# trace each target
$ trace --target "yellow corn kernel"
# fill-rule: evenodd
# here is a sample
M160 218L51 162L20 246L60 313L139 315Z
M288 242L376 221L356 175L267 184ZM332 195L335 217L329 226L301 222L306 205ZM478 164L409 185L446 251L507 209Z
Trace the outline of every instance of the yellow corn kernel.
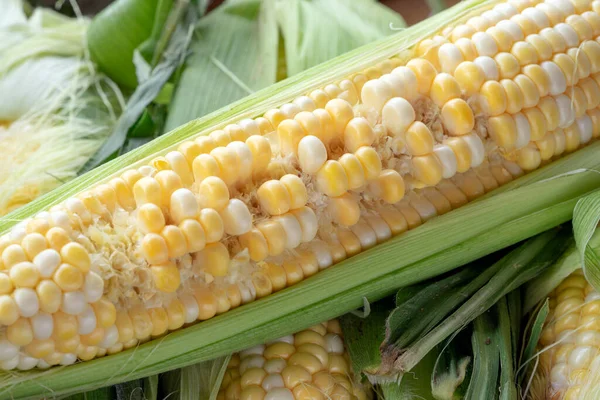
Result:
M273 256L281 254L285 250L285 246L287 241L287 235L282 225L278 221L274 220L266 220L256 225L256 228L263 234L267 242L269 250L269 255Z
M265 259L269 254L269 248L266 239L260 230L256 229L252 229L251 231L239 236L239 241L242 248L248 249L249 255L252 260L257 262Z
M280 182L284 185L289 194L290 202L290 209L294 210L305 206L308 200L308 195L306 187L303 182L301 178L293 174L287 174L280 178Z
M53 324L54 326L52 335L54 339L59 340L66 340L76 336L78 332L78 325L77 320L75 316L66 314L62 312L56 312L52 315L53 317Z
M239 170L240 160L236 152L231 147L217 147L211 151L210 155L215 159L220 171L219 177L228 185L234 184L239 179Z
M135 202L132 191L125 181L121 178L116 178L108 182L115 192L117 200L120 206L129 212L135 208Z
M180 276L179 271L175 264L171 262L160 265L154 265L150 267L154 283L157 289L163 292L169 293L173 293L179 288L180 284Z
M566 141L566 145L565 150L567 152L571 152L576 150L580 146L581 142L581 134L577 125L578 124L572 124L572 125L564 129L564 133Z
M40 306L40 310L47 313L51 314L56 312L60 307L62 299L62 291L58 285L54 281L50 280L42 280L37 284L36 288L36 292L39 299Z
M10 268L20 263L28 261L27 257L23 248L19 245L15 244L11 244L5 248L2 252L2 260L5 268Z
M326 92L320 89L317 89L310 93L309 96L315 103L316 107L323 108L330 99L330 98Z
M512 54L508 52L503 52L496 55L494 59L498 67L499 71L500 78L505 79L511 79L515 77L520 71L520 65L518 59Z
M454 138L449 138L444 141L444 144L450 148L454 154L456 159L456 171L460 173L465 172L471 168L472 154L467 142L463 138L458 137Z
M426 125L419 121L417 121L410 125L405 134L405 141L408 152L412 155L425 155L433 152L434 140L432 133ZM447 110L447 113L452 112ZM444 109L447 108L445 104Z
M48 244L45 237L41 234L36 232L25 235L21 243L21 246L29 259L33 260L36 255L47 248Z
M546 120L543 113L536 107L525 109L523 112L527 119L530 127L530 140L535 141L540 140L545 137L545 136L548 131Z
M108 328L115 324L116 318L116 310L114 304L104 298L92 304L92 306L96 315L98 325L105 328Z
M450 135L457 136L467 134L473 130L474 126L474 117L473 112L469 105L462 99L453 99L444 104L441 111L441 116L444 126ZM484 91L484 87L492 81L489 81L484 84L481 90ZM504 93L502 87L499 88L502 89L502 93Z
M470 61L464 61L458 65L454 72L454 77L458 83L462 91L468 96L478 93L485 80L485 75L478 65Z
M537 169L541 162L541 155L539 150L534 146L530 145L518 150L518 155L517 162L522 169L527 171Z
M154 233L149 233L144 236L142 240L141 247L142 252L144 257L148 263L153 264L159 264L167 261L169 256L169 249L165 240L160 234Z
M137 170L133 170L133 169L125 172L121 175L121 179L126 183L128 187L132 190L136 182L142 178L144 176Z
M203 250L195 254L196 260L200 268L204 269L208 273L214 276L224 276L228 274L230 261L229 254L226 246L219 242L208 244Z
M9 326L15 322L19 317L19 310L17 305L15 301L11 296L7 295L0 295L0 323L3 325Z
M130 318L132 323L134 333L134 337L139 340L143 340L148 338L151 335L153 327L152 326L152 322L150 316L148 312L142 305L133 307L127 312Z
M548 160L554 156L555 149L555 145L554 135L548 134L542 139L535 142L535 146L536 145L540 153L540 157L542 161Z
M553 97L548 96L541 99L538 104L537 107L543 114L546 120L547 128L548 131L552 131L558 128L559 124L559 111L557 103Z
M507 95L502 85L496 81L486 81L481 88L480 93L482 97L482 106L485 113L491 116L496 116L505 112L507 107Z
M84 280L84 276L81 270L75 266L70 264L64 263L59 266L55 273L53 278L57 285L64 291L74 291L79 289L83 284Z
M571 106L575 113L575 117L581 117L586 111L588 107L586 97L583 91L577 86L568 89L566 94L570 98L571 102Z
M0 294L9 294L13 292L14 287L10 278L7 274L2 273L1 275L0 273Z
M346 149L351 152L355 152L359 148L363 146L370 146L375 139L375 134L372 127L366 119L362 117L357 117L350 120L347 124L344 131L344 144Z
M522 68L523 74L532 80L532 81L536 86L540 97L543 97L549 94L550 90L550 78L546 72L538 65L528 65Z
M517 138L516 126L512 117L508 114L503 114L501 115L489 118L488 123L488 132L496 144L508 151L514 148Z
M368 146L363 146L356 151L355 155L359 161L363 169L365 175L365 179L368 180L376 179L380 174L382 167L382 162L379 155L376 150L372 147Z
M554 56L552 60L560 69L563 73L568 87L575 85L578 79L578 75L576 72L576 66L574 60L568 55L563 53L559 53Z
M206 236L201 224L197 220L193 219L185 219L177 226L180 230L185 238L187 252L192 253L199 251L203 249L206 243Z
M365 184L366 180L365 175L366 175L362 165L358 158L354 154L346 153L340 157L338 161L343 168L348 179L348 189L353 190L360 188Z
M317 173L317 187L322 193L328 196L334 197L342 195L348 188L348 178L342 165L338 162L334 160L328 160Z
M324 108L329 113L331 117L337 134L342 134L345 130L346 126L354 116L354 112L351 105L347 101L339 99L335 99L328 101Z
M418 91L422 94L427 94L431 87L432 82L437 74L437 72L433 64L426 60L421 58L416 58L409 61L406 66L411 69L417 78Z
M519 87L523 95L523 106L526 108L533 107L537 105L540 99L539 91L534 82L530 78L523 74L518 74L514 79L515 82Z
M457 80L452 75L445 73L440 73L434 78L429 94L432 101L440 108L447 102L452 99L460 97L461 93L461 88Z
M509 79L504 79L499 83L503 86L505 93L506 91L507 103L506 112L510 114L514 114L519 112L523 107L523 96L521 91L518 85L513 81Z
M116 316L116 320L115 325L117 328L119 335L119 343L126 343L134 338L134 330L132 321L130 315L125 311L119 311Z
M378 198L380 198L389 204L393 204L401 200L404 196L405 190L405 186L403 178L397 171L391 169L381 170L380 174L376 179L371 182L370 187L371 192ZM433 182L438 175L441 180L441 166L435 156L431 155L421 156L413 157L413 172L416 178L425 183Z
M278 180L269 180L261 185L258 189L257 194L260 206L266 212L271 215L280 215L289 211L291 201L289 192L283 183Z
M194 159L192 166L194 178L196 182L202 182L206 178L210 176L220 176L221 172L220 167L216 159L212 155L208 154L201 154Z
M331 197L329 200L329 204L328 209L334 222L344 226L351 226L357 223L360 217L360 208L358 203L354 197L350 193L346 193L338 197Z
M70 239L66 231L62 228L58 227L53 227L48 230L46 234L46 238L51 248L52 248L58 251L65 245L72 241ZM4 259L4 252L2 257L6 267L10 266L11 264L7 265Z
M198 304L199 311L198 318L200 320L204 320L209 319L216 315L217 309L217 301L216 297L211 291L207 290L199 290L194 293L194 296Z
M136 182L133 187L134 198L138 206L148 203L152 203L159 206L162 204L162 190L157 180L151 177L143 177Z
M279 146L281 153L285 155L289 154L293 154L297 152L299 142L306 134L304 130L300 124L295 120L288 119L281 122L277 128L277 132L279 140Z
M224 226L223 221L221 217L218 212L213 209L207 208L201 210L198 219L205 233L206 243L213 243L219 241L223 237L224 231Z
M28 319L24 318L20 318L12 324L6 328L6 336L9 341L13 344L19 346L26 346L33 341L33 331L30 323Z

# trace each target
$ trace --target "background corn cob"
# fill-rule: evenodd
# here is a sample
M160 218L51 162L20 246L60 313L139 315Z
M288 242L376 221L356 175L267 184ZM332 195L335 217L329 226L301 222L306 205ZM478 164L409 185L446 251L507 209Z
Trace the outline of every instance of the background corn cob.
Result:
M181 145L137 170L129 170L13 228L2 239L5 289L0 301L0 322L6 326L2 355L4 369L65 364L117 352L197 320L203 320L292 284L333 264L477 197L562 152L574 150L600 134L596 116L597 98L593 97L600 45L592 40L598 33L597 14L588 3L575 7L567 1L535 8L534 17L527 17L529 2L510 2L447 33L449 38L437 37L417 45L417 56L404 66L398 57L265 113L264 117L243 121ZM507 75L528 101L522 114L517 104L507 113L509 102L520 98L506 95L509 81L495 82L506 68L496 53L503 49L476 23L493 20L516 36L505 38L513 47L503 56L523 66L523 74ZM540 31L539 43L544 43L541 28L554 39L556 55L517 39ZM588 70L580 67L582 54L590 60ZM554 143L552 152L537 142ZM462 80L461 69L469 70L470 78ZM585 90L578 85L591 74ZM582 44L579 53L565 50ZM460 42L470 49L460 53Z
M355 383L348 357L342 337L342 332L338 320L332 320L302 331L259 346L254 347L233 355L224 376L221 389L217 398L221 400L238 399L292 400L297 399L355 399L359 400L371 398L362 386Z
M569 399L592 398L597 391L598 377L596 370L599 362L598 354L600 348L598 322L600 318L598 311L598 293L586 280L582 270L577 270L561 282L553 292L549 294L550 300L549 304L550 308L539 342L540 362L535 371L530 398L534 399L553 398Z

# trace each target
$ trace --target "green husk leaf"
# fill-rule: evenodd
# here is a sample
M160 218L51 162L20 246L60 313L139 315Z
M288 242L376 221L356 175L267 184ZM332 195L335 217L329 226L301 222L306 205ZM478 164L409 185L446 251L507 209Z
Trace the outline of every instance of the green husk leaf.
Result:
M169 44L164 54L164 58L150 73L147 79L139 84L130 98L114 130L111 135L93 157L86 163L81 172L86 172L98 166L115 155L123 146L127 138L127 132L133 127L149 105L159 94L177 67L183 63L191 38L192 29L198 18L196 8L189 5L184 0L180 0L173 11L184 21L176 26L175 32L171 35Z
M454 354L450 355L441 355L442 352L449 353L448 349L443 350L443 346L438 346L425 357L410 373L403 376L400 381L385 382L381 383L377 386L376 391L382 391L382 399L389 400L402 400L425 399L435 398L437 400L453 400L453 395L456 388L455 385L460 383L466 372L469 358L454 359ZM440 370L442 363L447 370L440 374L436 374L436 365ZM442 357L444 358L444 362L437 361Z
M524 381L530 371L531 362L534 361L537 356L534 357L537 345L542 332L543 326L549 313L549 300L547 299L542 303L540 303L538 309L531 314L524 336L525 339L522 354L519 360L518 381L520 387L524 387Z
M153 375L146 377L143 381L143 389L145 396L145 400L158 400L159 377L158 375Z
M173 371L168 372L161 377L161 381L167 392L169 400L195 400L199 399L216 400L221 383L231 356L227 356L221 357L186 367Z
M507 300L507 295L496 303L495 308L497 312L498 320L494 338L498 346L500 361L500 388L499 400L518 400L515 382L515 372L514 365L515 359L513 358L512 337L513 335Z
M464 400L476 400L487 399L492 400L498 398L498 384L500 361L499 346L495 332L496 329L492 315L494 314L488 312L480 315L473 321L474 328L473 329L472 342L474 359L473 364L473 369L469 386Z
M399 14L373 0L356 0L352 1L338 0L274 0L277 16L277 20L283 36L288 77L356 47L373 41L392 33L391 25L396 29L407 27L406 23Z
M525 289L523 313L528 313L547 297L551 291L555 289L564 279L577 269L582 268L581 255L574 243L561 257L558 261L526 285ZM600 230L595 231L588 243L588 248L595 252L600 251Z
M113 389L110 387L104 387L95 390L83 393L76 394L71 396L65 397L64 400L110 400L114 399L115 394L113 394Z
M521 333L522 304L521 295L521 288L520 288L509 293L506 297L510 321L511 333L511 345L512 351L513 369L516 370L518 366L518 362L520 353Z
M131 381L125 382L114 386L116 398L118 400L146 400L145 396L143 383L143 379L137 379Z
M600 221L600 190L579 200L574 210L573 221L573 229L581 263L587 280L597 291L600 290L600 253L589 244Z
M171 129L194 118L204 115L280 80L298 73L350 50L393 33L389 26L404 27L405 23L400 16L373 0L229 0L202 20L197 28L194 42L191 47L191 55L187 62L176 91L166 128ZM206 96L197 96L198 92L211 94Z
M133 59L134 51L144 42L151 37L157 40L156 34L161 31L166 16L165 12L169 7L173 0L120 0L112 3L96 16L91 24L87 34L89 51L93 60L103 72L120 85L130 88L134 88L138 85Z
M363 373L368 375L376 372L381 362L381 358L380 345L385 338L386 320L394 306L393 302L388 297L372 304L369 316L366 318L362 318L352 313L345 314L340 318L340 322L344 335L344 340L352 361L353 370L357 376Z
M467 298L482 287L500 268L498 264L482 271L481 263L477 262L446 278L432 283L422 290L409 300L403 303L397 303L397 308L391 312L386 324L386 339L381 346L402 349L419 339L421 339L446 317Z
M432 14L435 14L447 8L446 4L444 0L426 0L427 3L429 7Z
M202 19L196 28L194 40L190 48L191 55L187 61L175 92L166 126L167 131L196 118L204 115L276 82L278 34L273 8L269 5L271 0L248 0L240 2L227 2Z
M26 20L24 14L19 15L13 14L12 7L21 6L22 2L4 1L0 3L0 15L2 15L2 22L0 22L0 50L3 54L0 58L0 76L25 61L34 58L49 55L69 57L82 57L85 51L84 40L89 21L83 18L75 19L68 18L50 10L41 8L35 9L32 15ZM4 13L8 16L5 20Z
M484 286L464 302L460 307L424 336L413 342L407 347L394 347L388 350L390 355L393 359L394 368L399 371L409 371L435 346L490 308L503 296L529 280L554 262L563 252L570 243L569 236L555 231L548 231L514 250L495 264L492 268L495 273ZM384 359L384 368L387 360Z

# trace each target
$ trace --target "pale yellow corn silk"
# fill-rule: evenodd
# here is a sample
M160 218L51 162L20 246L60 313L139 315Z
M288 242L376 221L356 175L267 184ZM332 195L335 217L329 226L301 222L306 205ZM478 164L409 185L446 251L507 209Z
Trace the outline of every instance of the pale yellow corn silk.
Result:
M21 369L71 363L118 352L199 320L204 320L297 283L327 267L464 204L567 153L575 151L600 136L600 43L600 2L515 0L491 5L488 10L417 44L413 49L309 93L253 119L242 120L186 142L137 169L131 169L15 226L0 239L2 269L0 291L0 323L4 326L0 348L3 369Z
M372 398L369 390L355 380L348 355L345 348L341 329L337 320L331 320L292 335L286 336L265 344L256 346L233 355L226 370L217 399L251 399L280 400L309 399L315 400L336 399L345 399L364 400Z

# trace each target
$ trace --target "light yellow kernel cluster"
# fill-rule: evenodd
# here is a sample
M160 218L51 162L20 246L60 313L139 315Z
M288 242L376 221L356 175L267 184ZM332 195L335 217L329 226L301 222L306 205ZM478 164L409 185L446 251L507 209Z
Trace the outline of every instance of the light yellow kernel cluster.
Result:
M600 365L600 296L586 280L583 274L582 270L578 270L565 279L550 295L550 311L540 338L539 346L541 351L540 367L537 374L544 374L544 390L549 396L568 400L581 398L583 386L587 383L594 380L594 372Z
M287 336L274 341L245 350L232 356L224 376L221 388L217 398L221 400L324 400L328 399L349 400L365 400L371 397L362 385L355 383L348 355L345 350L341 331L338 321L332 320L292 335Z

